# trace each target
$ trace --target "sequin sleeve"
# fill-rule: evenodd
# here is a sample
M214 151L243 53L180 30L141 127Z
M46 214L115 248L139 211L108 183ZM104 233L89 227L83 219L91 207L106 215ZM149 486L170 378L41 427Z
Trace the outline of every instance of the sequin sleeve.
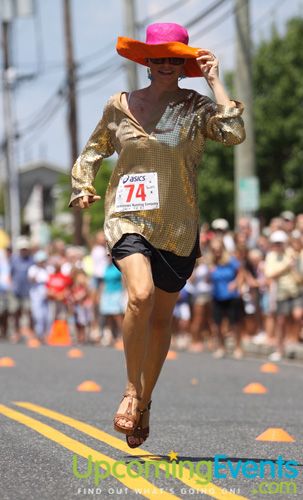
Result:
M115 150L110 137L110 132L108 126L110 118L111 105L109 100L103 112L102 118L99 122L87 142L83 150L74 164L71 172L72 194L69 205L70 206L75 199L86 195L95 195L96 193L93 183L103 159L112 155Z
M244 124L241 116L244 109L242 103L235 101L235 107L229 107L216 103L206 96L200 96L196 109L200 127L204 136L210 139L228 146L242 143L245 139L245 133Z

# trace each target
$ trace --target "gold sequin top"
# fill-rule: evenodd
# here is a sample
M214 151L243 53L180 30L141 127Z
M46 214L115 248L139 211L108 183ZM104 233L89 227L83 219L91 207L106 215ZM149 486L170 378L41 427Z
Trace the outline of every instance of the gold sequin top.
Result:
M105 216L104 231L109 250L126 233L140 233L156 248L170 251L180 256L187 256L191 253L197 237L199 216L198 207L197 168L200 163L206 139L211 139L226 145L235 145L241 143L245 137L244 125L241 116L243 109L242 104L235 101L236 107L228 107L218 104L193 90L185 90L174 97L167 104L161 118L142 127L129 110L124 91L111 97L106 106L102 117L72 169L72 184L73 192L70 203L79 196L97 193L92 185L103 158L109 157L116 151L118 155L118 161L112 173L105 197ZM115 208L115 197L120 178L126 174L158 172L159 209L128 212L117 212Z

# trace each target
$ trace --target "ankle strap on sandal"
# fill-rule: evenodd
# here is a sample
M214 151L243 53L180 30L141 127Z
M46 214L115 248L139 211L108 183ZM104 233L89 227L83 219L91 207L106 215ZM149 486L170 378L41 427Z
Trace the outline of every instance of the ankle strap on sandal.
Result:
M136 395L129 393L125 393L124 395L123 393L123 398L126 397L130 397L138 400L139 402L142 398Z
M142 415L145 413L145 412L150 410L151 409L151 405L152 401L150 401L147 406L147 407L142 410L138 409L136 410L141 413L139 414Z

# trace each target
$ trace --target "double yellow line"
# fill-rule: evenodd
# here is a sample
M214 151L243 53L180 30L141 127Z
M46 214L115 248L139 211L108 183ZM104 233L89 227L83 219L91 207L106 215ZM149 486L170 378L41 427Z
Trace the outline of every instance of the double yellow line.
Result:
M0 414L1 414L30 428L52 441L73 452L87 459L91 456L93 461L106 461L112 468L116 461L110 457L74 439L50 426L23 413L0 404ZM14 402L15 405L71 427L93 438L130 455L139 456L143 460L150 460L152 454L140 448L133 449L129 448L125 442L95 427L60 413L32 403L26 402ZM158 498L165 500L179 499L179 497L159 489L153 484L143 478L133 478L128 475L125 466L121 464L120 469L123 474L123 478L113 477L133 491L140 491L142 496L153 499ZM196 480L200 478L196 476L191 477L189 469L183 468L178 475L178 479L186 485L195 490L202 489L204 493L218 500L247 500L245 497L224 491L213 483L209 483L202 488L198 487ZM166 468L164 464L159 464L159 468L166 472ZM161 460L161 457L152 455L153 460ZM175 463L176 467L175 470L179 472L179 465Z

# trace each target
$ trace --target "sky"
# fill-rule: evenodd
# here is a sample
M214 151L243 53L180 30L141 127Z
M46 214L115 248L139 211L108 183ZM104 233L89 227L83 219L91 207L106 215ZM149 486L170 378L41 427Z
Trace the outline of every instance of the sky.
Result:
M13 97L14 120L20 136L15 149L15 159L19 168L30 162L46 161L68 171L71 165L67 124L66 100L58 93L65 80L65 59L63 13L63 0L36 0L36 16L15 19L12 28L12 62L19 78L30 75L34 78L18 80ZM78 137L81 150L101 116L103 107L109 97L117 92L128 89L125 70L121 65L125 60L114 51L117 36L127 35L123 21L123 0L71 0L74 51L79 79L77 94L79 133ZM225 0L217 10L189 30L190 45L210 49L220 60L220 73L234 69L235 37L233 7L234 0ZM303 14L303 0L250 0L252 41L255 47L263 39L269 38L274 22L280 33L284 32L288 18ZM136 18L138 23L149 17L151 22L173 22L185 24L207 9L216 0L184 0L180 2L173 0L136 0ZM198 78L185 79L181 86L193 88L201 93L209 93L205 80ZM146 70L143 66L139 71L140 87L148 86ZM2 90L1 86L0 111L0 141L3 142L3 127ZM138 32L137 39L145 41L145 25ZM165 15L157 16L165 8L171 11ZM182 5L177 8L168 9L177 3Z

